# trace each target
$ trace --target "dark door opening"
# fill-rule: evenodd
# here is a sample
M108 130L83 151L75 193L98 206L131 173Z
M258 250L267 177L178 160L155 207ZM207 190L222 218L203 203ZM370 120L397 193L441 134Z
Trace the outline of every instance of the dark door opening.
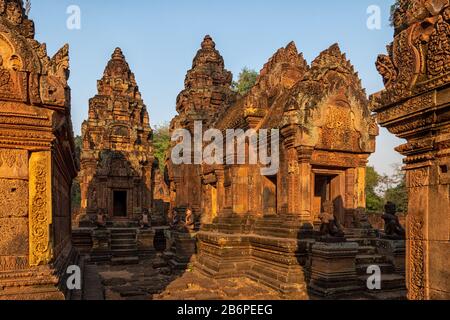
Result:
M263 179L263 202L264 214L267 215L276 215L277 213L277 177L276 175L274 176L265 176Z
M126 217L127 215L127 192L125 191L115 191L113 192L114 204L114 214L113 212L114 217Z
M344 221L345 212L343 200L343 195L344 193L340 184L341 180L339 175L315 174L314 187L313 210L317 222L320 214L323 210L323 205L325 202L332 201L334 206L334 212L339 221Z
M320 213L323 209L323 203L332 200L331 197L331 185L332 177L328 176L324 176L318 175L315 178L315 190L314 194L315 202L315 209Z

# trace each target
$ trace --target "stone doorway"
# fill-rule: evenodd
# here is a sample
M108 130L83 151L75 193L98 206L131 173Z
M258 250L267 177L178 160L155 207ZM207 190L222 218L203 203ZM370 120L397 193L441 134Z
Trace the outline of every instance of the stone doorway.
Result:
M127 191L120 191L115 190L117 191L113 191L113 216L116 218L126 218L127 216Z
M332 201L335 207L335 214L341 222L344 217L345 210L343 200L343 190L341 184L341 175L334 173L316 173L314 176L314 189L313 202L312 206L315 220L317 223L320 221L319 216L323 209L323 204L328 201Z
M327 201L331 201L331 182L333 178L333 176L318 175L315 176L314 201L314 211L318 216L323 209L323 203Z
M274 176L264 176L263 179L263 203L264 215L276 215L277 211L277 177L276 175Z

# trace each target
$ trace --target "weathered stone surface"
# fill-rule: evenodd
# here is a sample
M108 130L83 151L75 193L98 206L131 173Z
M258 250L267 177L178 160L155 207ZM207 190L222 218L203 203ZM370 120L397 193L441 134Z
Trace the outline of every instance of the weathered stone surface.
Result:
M194 131L194 121L202 121L204 131L211 127L219 115L223 114L235 100L236 94L231 90L232 74L225 69L223 58L215 47L215 43L210 36L205 36L200 49L194 59L192 69L188 71L185 81L185 89L178 95L176 109L179 115L174 118L171 123L171 130L172 134L176 129L188 129L192 134ZM203 209L201 198L202 191L201 174L201 165L174 165L169 159L167 163L166 182L169 186L171 204L169 214L169 222L171 222L174 209L184 214L187 207L192 206L197 224L200 220L200 213Z
M0 5L0 105L0 154L0 234L0 299L62 299L64 295L57 286L64 281L65 268L74 262L76 257L71 247L70 230L70 191L73 179L76 175L77 168L71 120L70 91L67 82L68 78L69 58L67 45L60 49L53 58L48 57L45 46L34 39L34 24L26 15L21 0L1 0Z
M388 54L379 56L376 65L384 80L385 89L372 97L372 110L377 113L377 121L392 133L408 141L395 150L406 156L404 160L409 192L409 202L407 222L407 258L406 263L408 295L411 300L450 298L448 282L449 259L442 249L450 241L450 195L449 180L450 152L450 127L448 122L450 110L450 94L448 89L450 57L447 49L450 35L450 7L448 1L430 0L419 1L401 0L394 14L395 33L393 43L388 46Z
M89 101L89 119L82 125L83 145L81 159L81 167L80 178L82 201L82 211L93 220L99 212L105 213L110 221L139 221L144 210L151 210L155 180L155 172L158 166L153 155L152 134L148 113L134 76L121 50L117 47L105 69L103 77L98 83L98 94Z
M172 122L172 129L184 128L192 132L194 120L202 120L205 128L216 128L222 131L229 129L281 129L280 168L273 176L263 176L258 165L203 165L177 166L168 161L166 174L171 192L171 208L183 211L188 205L195 209L200 227L198 235L197 255L194 260L194 267L208 276L219 279L238 276L245 276L285 293L297 293L307 297L308 259L310 244L314 242L324 201L333 201L339 221L351 228L357 209L365 208L365 169L369 155L375 151L375 138L378 134L378 128L368 108L369 102L353 67L336 44L323 52L308 66L293 42L277 51L262 70L254 87L244 97L235 97L231 94L222 95L220 108L210 99L195 100L197 94L217 91L219 82L222 92L229 92L230 81L211 81L214 76L204 70L216 70L218 79L229 79L222 58L214 48L212 40L207 35L186 79L186 89L180 95L177 106L178 115ZM172 247L176 247L177 239L171 234ZM178 255L172 251L173 261Z
M4 219L0 219L0 234L2 235L0 239L0 256L24 255L28 255L28 243L29 231L28 222L27 218L11 218L7 219L3 218Z

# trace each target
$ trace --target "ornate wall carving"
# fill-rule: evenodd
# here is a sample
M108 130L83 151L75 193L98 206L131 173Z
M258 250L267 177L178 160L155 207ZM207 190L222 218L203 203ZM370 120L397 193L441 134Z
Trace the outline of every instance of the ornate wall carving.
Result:
M439 246L448 242L448 233L444 226L448 223L450 207L446 176L446 168L440 166L441 161L448 158L449 154L441 150L439 141L445 141L449 130L448 115L450 108L450 96L447 91L450 80L450 52L449 48L450 26L450 3L446 0L400 0L394 15L395 34L393 42L388 47L388 54L378 57L377 67L385 82L385 90L373 95L371 101L371 109L376 112L379 123L399 137L407 139L407 143L395 149L406 157L404 161L406 170L409 190L409 213L411 217L408 222L409 235L407 258L409 267L407 271L409 294L410 299L450 298L450 288L445 287L445 272L450 266L448 256L442 256ZM432 263L427 257L443 260L438 263Z
M30 299L42 296L42 283L54 283L62 273L60 269L70 262L71 242L66 240L57 244L59 248L55 250L55 238L57 243L70 226L70 218L68 214L55 224L53 218L63 212L70 213L70 203L68 199L68 188L53 188L52 183L57 175L59 179L63 179L66 186L71 185L77 171L71 116L71 110L68 80L69 57L67 45L60 49L52 58L47 55L46 45L34 40L34 22L28 19L21 0L0 0L0 198L0 289L0 299L4 298L3 293L14 287L23 287L23 298ZM57 287L45 286L46 297L62 298ZM63 251L70 256L60 254Z
M82 129L83 143L81 158L81 171L80 175L82 200L82 209L87 215L95 216L100 209L104 210L112 219L115 215L113 194L115 190L121 190L127 192L127 199L125 216L131 220L138 219L143 209L152 209L153 187L155 183L155 171L158 167L154 157L152 143L153 135L147 110L133 74L121 50L117 48L112 55L105 69L103 77L98 83L98 94L89 101L89 119L83 123Z
M409 223L409 237L410 241L409 256L410 272L409 291L408 295L411 300L422 300L426 297L424 292L426 284L425 279L425 252L423 231L424 224L422 220L416 217L411 217Z
M31 266L35 266L47 264L52 260L52 247L50 229L52 222L52 198L51 175L52 171L51 166L51 155L47 152L36 152L31 155L30 162L29 200L30 198L29 211L30 249L29 262Z

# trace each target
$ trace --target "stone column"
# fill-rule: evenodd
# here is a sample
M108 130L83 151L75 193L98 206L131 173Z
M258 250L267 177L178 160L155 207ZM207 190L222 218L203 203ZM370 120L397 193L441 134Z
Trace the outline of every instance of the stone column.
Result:
M377 67L385 82L385 90L372 96L372 110L377 113L377 119L381 126L386 127L390 132L408 141L396 149L405 157L404 162L407 175L407 185L409 192L407 227L406 269L407 277L408 297L413 300L432 299L450 299L450 231L450 124L450 95L448 66L450 62L450 57L446 49L450 33L450 4L446 1L425 0L411 5L410 1L401 2L394 13L395 33L393 42L387 55L380 55L377 62Z
M224 176L224 169L220 169L215 171L216 172L217 180L217 192L218 210L217 212L219 216L222 213L224 206L225 193L224 182L225 177Z
M52 177L51 156L51 152L35 152L31 154L29 165L30 176L29 185L29 262L30 266L34 267L47 264L53 259L52 247L52 239L51 228L53 215L52 214Z
M2 8L0 12L0 28L2 32L0 39L0 50L3 61L0 74L0 167L0 300L9 299L13 300L28 299L63 299L71 295L65 283L67 266L77 264L76 255L69 240L70 214L69 187L78 170L75 161L75 149L70 116L70 89L67 84L68 76L68 45L61 48L53 58L46 55L44 46L34 39L34 24L24 13L22 1L13 2L9 1L8 6L13 4L14 15L10 15Z
M356 179L356 184L357 208L366 208L366 174L367 170L366 166L364 166L356 169L357 176Z
M302 222L307 223L314 224L314 219L312 211L312 195L311 176L312 172L311 159L313 148L307 147L298 147L297 151L299 162L299 168L298 172L299 176L297 179L300 181L297 192L298 192L300 209L299 214Z
M287 158L288 164L288 186L287 184L288 192L288 213L292 214L296 214L298 215L301 211L300 200L301 202L300 195L301 195L300 190L300 178L301 180L300 171L300 167L298 161L297 152L294 147L287 150L288 160Z

